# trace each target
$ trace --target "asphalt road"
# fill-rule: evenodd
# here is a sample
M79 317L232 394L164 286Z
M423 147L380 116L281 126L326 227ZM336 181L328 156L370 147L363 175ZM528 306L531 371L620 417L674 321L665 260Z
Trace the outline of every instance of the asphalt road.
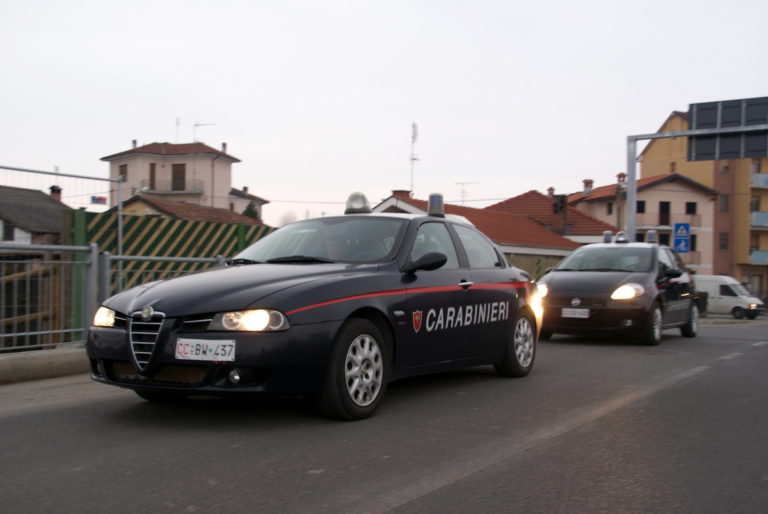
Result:
M658 348L622 342L561 337L540 344L534 372L525 379L500 379L488 366L393 383L378 413L371 419L350 423L320 419L308 402L201 399L167 407L144 402L131 392L90 382L85 375L0 386L0 511L4 513L133 512L568 512L763 513L768 509L768 321L702 327L698 338L687 339L670 330Z

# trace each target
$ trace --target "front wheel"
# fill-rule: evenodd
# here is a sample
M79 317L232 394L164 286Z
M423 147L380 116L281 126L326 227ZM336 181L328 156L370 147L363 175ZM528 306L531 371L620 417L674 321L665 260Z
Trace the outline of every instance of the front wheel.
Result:
M649 312L645 325L642 330L641 340L643 344L655 346L660 344L662 336L662 330L663 318L661 309L658 304L654 304Z
M368 417L375 411L385 393L389 371L389 354L386 340L377 327L366 319L352 319L343 326L337 335L331 355L322 389L316 400L319 410L328 417L345 420L356 420Z
M535 359L536 345L536 334L535 323L531 315L523 312L518 313L513 323L513 331L507 343L505 354L500 364L495 366L495 370L499 375L511 377L523 377L529 374L532 368Z
M738 307L735 307L732 311L732 315L734 319L742 319L745 317L745 313L743 309Z
M686 324L681 327L681 334L685 337L694 337L697 335L698 325L699 311L696 302L692 302L689 311L689 316Z

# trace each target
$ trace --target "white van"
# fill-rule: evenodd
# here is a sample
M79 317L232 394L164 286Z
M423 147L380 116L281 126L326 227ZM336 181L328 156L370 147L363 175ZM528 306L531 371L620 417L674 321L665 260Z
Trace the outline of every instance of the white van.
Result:
M734 318L739 319L746 317L753 320L765 309L762 301L753 295L740 283L734 277L723 275L697 275L693 276L695 281L695 290L708 293L707 313L716 313L732 314Z

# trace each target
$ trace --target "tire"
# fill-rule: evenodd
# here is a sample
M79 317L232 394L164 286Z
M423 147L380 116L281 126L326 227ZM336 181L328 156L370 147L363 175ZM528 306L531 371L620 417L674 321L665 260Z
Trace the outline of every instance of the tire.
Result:
M663 322L663 317L661 309L658 304L654 304L649 312L645 325L642 329L642 334L640 337L643 344L653 346L659 345L661 341Z
M529 374L534 364L536 349L536 335L535 322L530 314L523 312L517 314L513 323L513 328L508 340L505 354L500 364L495 366L495 370L499 375L509 377L523 377Z
M686 324L681 327L681 334L685 337L690 337L688 338L696 337L698 329L698 325L699 311L696 302L692 302L689 311L689 316Z
M539 334L538 341L546 341L550 340L553 334L551 331L542 329Z
M372 415L379 405L385 393L390 372L389 368L391 360L388 342L377 327L371 321L354 318L343 325L336 337L321 391L316 400L317 407L323 415L336 419L349 420L357 420L366 418Z
M750 320L752 320L756 319L757 315L758 314L750 313L748 314L746 314L746 318Z
M735 307L732 311L732 315L734 319L743 319L745 315L745 314L744 310L738 307Z
M135 390L134 392L141 398L147 401L155 403L172 403L179 402L185 399L187 397L182 393L159 391L153 391Z

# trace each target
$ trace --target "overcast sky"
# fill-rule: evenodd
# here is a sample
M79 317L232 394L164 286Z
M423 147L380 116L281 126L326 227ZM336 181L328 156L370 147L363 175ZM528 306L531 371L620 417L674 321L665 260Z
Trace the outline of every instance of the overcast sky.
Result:
M94 1L0 0L0 165L108 177L108 165L99 158L130 148L132 138L140 142L192 142L194 122L215 124L197 128L197 139L216 148L227 141L228 152L243 161L233 166L233 184L271 201L264 209L265 221L276 226L287 211L298 216L339 213L349 192L359 189L375 204L395 189L410 189L411 122L419 124L414 192L419 198L441 191L448 201L460 201L463 181L468 206L478 207L534 189L544 192L551 185L561 194L581 190L583 178L594 178L596 187L615 181L615 175L626 169L626 135L655 132L670 113L697 102L768 96L768 4L765 0L599 1L356 0ZM7 173L0 176L5 184L17 179Z

